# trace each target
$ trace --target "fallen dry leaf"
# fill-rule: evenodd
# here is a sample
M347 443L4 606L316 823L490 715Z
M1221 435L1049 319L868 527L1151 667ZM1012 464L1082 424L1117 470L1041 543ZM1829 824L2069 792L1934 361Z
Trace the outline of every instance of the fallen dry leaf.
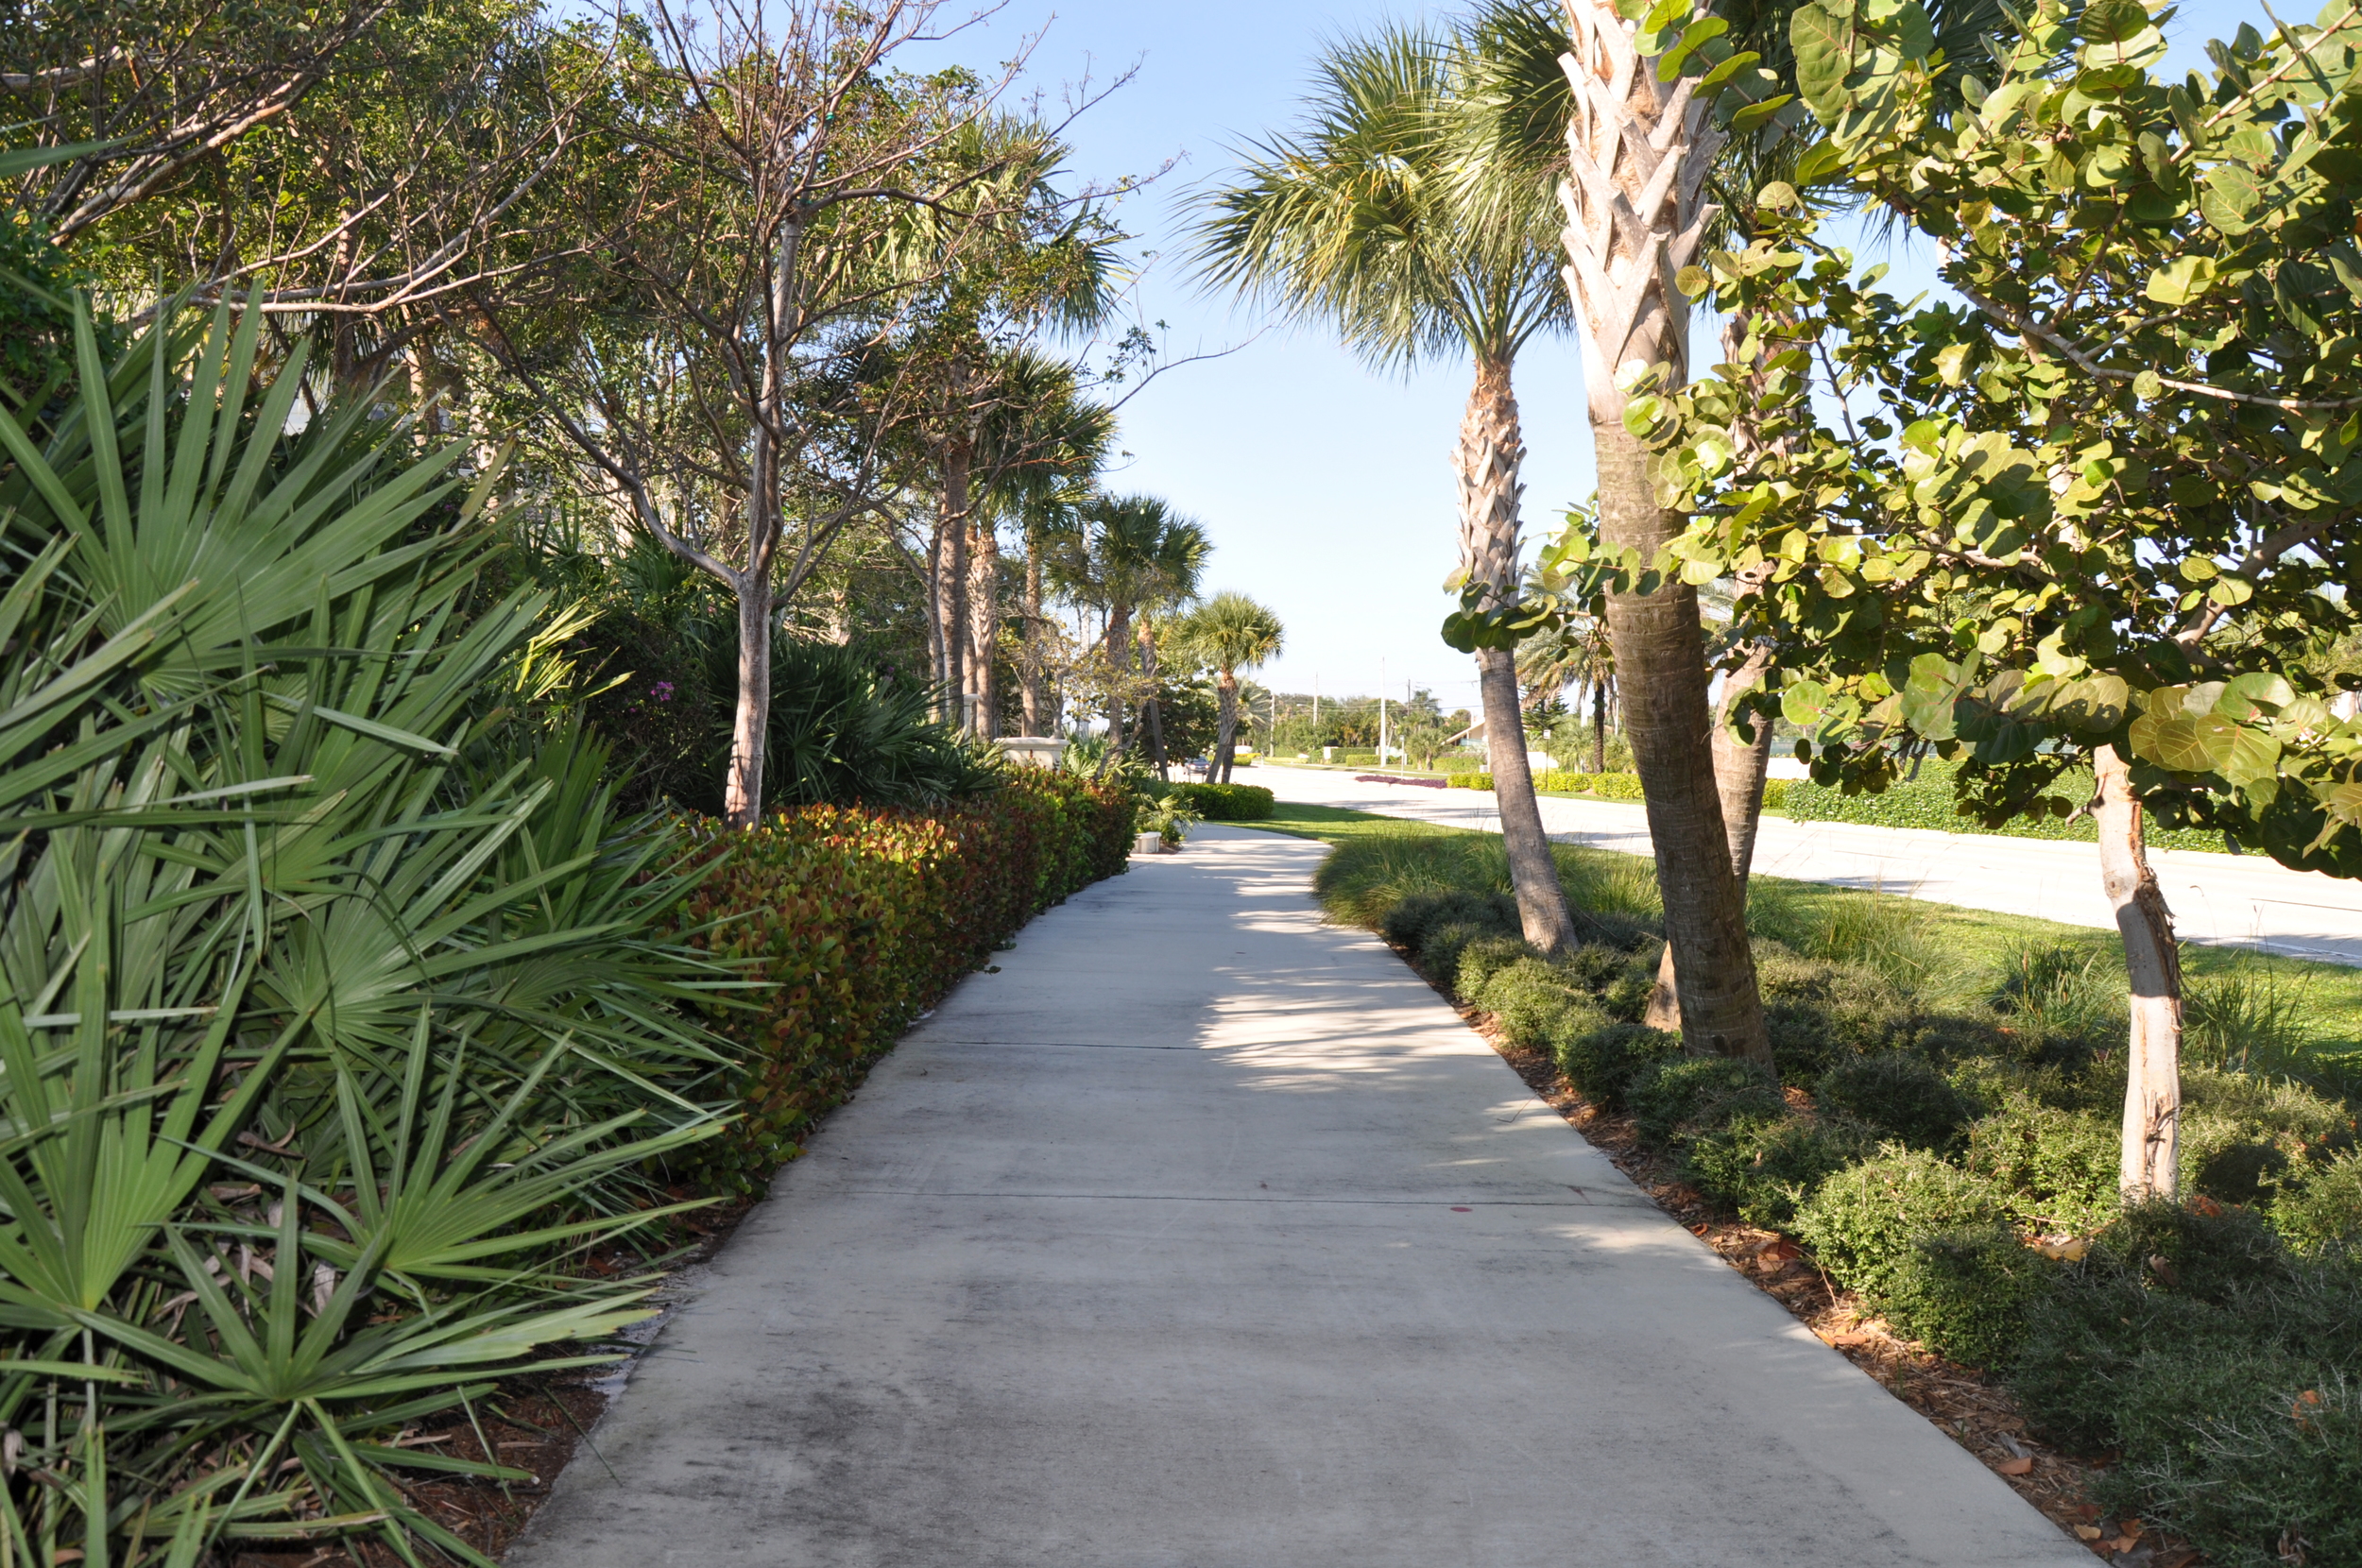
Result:
M2078 1525L2073 1527L2078 1538L2086 1542L2096 1542L2099 1540L2102 1533L2096 1525Z
M2032 1244L2032 1249L2045 1257L2059 1261L2073 1262L2081 1261L2089 1253L2094 1239L2089 1236L2062 1236L2037 1238Z
M2035 1466L2032 1457L2021 1457L2001 1462L1994 1467L1998 1474L2007 1476L2020 1476L2029 1474Z

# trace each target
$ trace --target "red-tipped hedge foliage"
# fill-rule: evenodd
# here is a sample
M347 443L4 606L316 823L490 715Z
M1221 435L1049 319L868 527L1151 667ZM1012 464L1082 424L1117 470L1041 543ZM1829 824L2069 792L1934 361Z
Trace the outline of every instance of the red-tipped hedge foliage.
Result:
M868 1066L912 1021L1040 912L1089 883L1124 870L1134 833L1134 799L1128 789L1094 785L1079 776L1028 769L989 795L924 812L819 806L792 810L742 835L703 824L693 829L689 862L720 861L683 904L678 920L693 944L724 959L744 960L761 985L753 1008L724 1011L715 1027L745 1048L740 1085L745 1111L730 1137L710 1146L712 1177L741 1190L795 1153L813 1121L851 1094Z

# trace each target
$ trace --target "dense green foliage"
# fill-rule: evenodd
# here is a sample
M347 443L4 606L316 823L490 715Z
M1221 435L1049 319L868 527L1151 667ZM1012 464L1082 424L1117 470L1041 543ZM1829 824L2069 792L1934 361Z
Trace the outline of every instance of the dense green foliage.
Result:
M537 574L562 585L583 584L599 613L573 639L573 656L609 683L588 705L593 721L612 741L625 788L637 805L673 805L709 815L720 815L738 680L735 607L693 569L644 539L614 562L556 553L536 561ZM987 753L932 718L928 690L862 646L813 640L782 628L774 639L764 795L772 810L815 804L927 807L990 790L997 776Z
M910 1021L1014 935L1032 916L1095 880L1121 872L1132 843L1135 798L1127 789L1047 770L1018 769L992 794L922 812L812 805L775 814L752 831L729 833L709 825L694 828L689 863L713 862L676 917L691 940L718 958L743 961L759 987L750 1007L722 1014L716 1026L743 1048L734 1088L745 1113L726 1140L708 1150L710 1176L743 1189L795 1152L817 1117L844 1099Z
M1775 649L1776 676L1757 702L1804 728L1816 780L1878 788L1926 751L1962 759L1963 797L1993 821L2077 804L2050 787L2103 746L2134 764L2133 782L2162 825L2211 827L2293 865L2362 876L2362 724L2330 706L2355 678L2333 655L2362 614L2348 588L2362 577L2362 412L2353 348L2362 319L2362 261L2353 219L2362 190L2362 11L2333 0L2316 17L2209 45L2212 72L2166 77L2161 21L2133 0L2037 5L2020 16L1983 82L1947 64L1917 0L1814 0L1793 19L1800 88L1826 137L1800 157L1794 181L1767 184L1753 244L1703 257L1682 286L1747 326L1726 366L1693 385L1635 388L1626 425L1659 449L1662 497L1693 520L1657 560L1615 557L1579 526L1545 560L1583 604L1601 583L1674 572L1694 583L1745 571L1762 580L1735 604L1737 628ZM1936 242L1949 303L1898 299L1821 232L1833 206L1874 202Z
M2346 1542L2362 1525L2350 1455L2362 1313L2362 1157L2353 1104L2279 1073L2303 1064L2271 1016L2230 997L2240 977L2193 986L2217 1022L2214 1063L2185 1071L2186 1201L2125 1214L2117 1191L2116 1109L2124 1089L2122 982L2063 946L2005 948L1989 967L1968 967L1925 927L1928 907L1840 892L1799 906L1760 878L1750 909L1780 1081L1740 1061L1684 1056L1678 1038L1641 1027L1659 946L1645 862L1559 847L1562 878L1589 945L1550 960L1522 943L1498 841L1475 834L1380 829L1341 841L1317 880L1332 916L1372 924L1463 1001L1486 1011L1513 1044L1549 1050L1571 1083L1605 1108L1631 1111L1641 1138L1671 1158L1690 1185L1751 1221L1789 1230L1835 1281L1935 1352L2011 1376L2041 1435L2078 1448L2121 1450L2108 1502L2188 1535L2222 1561L2268 1563L2289 1527L2315 1543Z
M646 1279L584 1277L569 1258L662 1219L666 1173L722 1125L722 1051L681 1013L725 976L659 929L684 885L665 832L617 819L595 744L536 718L563 633L541 594L483 591L488 539L447 473L453 451L417 459L410 436L337 403L287 431L306 351L257 379L260 313L184 327L167 317L109 366L87 316L77 323L75 402L39 442L1 413L0 547L7 558L0 664L0 1096L12 1134L1 1162L0 1297L10 1362L0 1402L16 1450L0 1525L14 1560L193 1564L226 1542L370 1532L487 1561L413 1508L399 1473L519 1474L391 1446L404 1426L461 1407L503 1373L570 1359L642 1314Z
M1271 789L1252 785L1183 782L1167 787L1167 797L1196 812L1202 819L1215 821L1260 821L1272 817L1276 796Z

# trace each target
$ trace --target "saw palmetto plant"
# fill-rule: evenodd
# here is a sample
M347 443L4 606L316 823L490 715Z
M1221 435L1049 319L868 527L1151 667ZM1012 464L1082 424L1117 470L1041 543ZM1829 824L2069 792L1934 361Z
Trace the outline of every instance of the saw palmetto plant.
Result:
M450 466L357 403L298 416L302 349L260 373L259 313L224 309L193 323L166 316L108 364L84 312L68 402L35 434L0 412L0 1564L196 1568L240 1545L370 1534L403 1560L488 1560L415 1508L408 1489L428 1471L519 1474L399 1445L405 1427L432 1414L462 1419L499 1375L575 1362L644 1310L645 1280L590 1279L568 1260L665 1216L664 1162L720 1126L710 1098L722 1061L683 1006L729 979L652 930L678 892L666 839L612 812L596 745L565 726L515 724L566 623L539 594L488 595L472 503Z

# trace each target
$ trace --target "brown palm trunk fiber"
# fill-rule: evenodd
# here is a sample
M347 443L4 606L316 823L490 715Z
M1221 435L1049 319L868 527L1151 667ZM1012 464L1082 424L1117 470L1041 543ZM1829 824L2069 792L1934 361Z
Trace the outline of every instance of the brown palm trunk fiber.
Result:
M1460 509L1460 559L1463 581L1487 584L1493 604L1512 600L1519 590L1520 470L1525 452L1509 363L1479 359L1455 454ZM1486 739L1505 850L1524 938L1544 952L1557 952L1574 944L1573 924L1541 817L1527 759L1514 655L1502 649L1481 649L1476 656Z

